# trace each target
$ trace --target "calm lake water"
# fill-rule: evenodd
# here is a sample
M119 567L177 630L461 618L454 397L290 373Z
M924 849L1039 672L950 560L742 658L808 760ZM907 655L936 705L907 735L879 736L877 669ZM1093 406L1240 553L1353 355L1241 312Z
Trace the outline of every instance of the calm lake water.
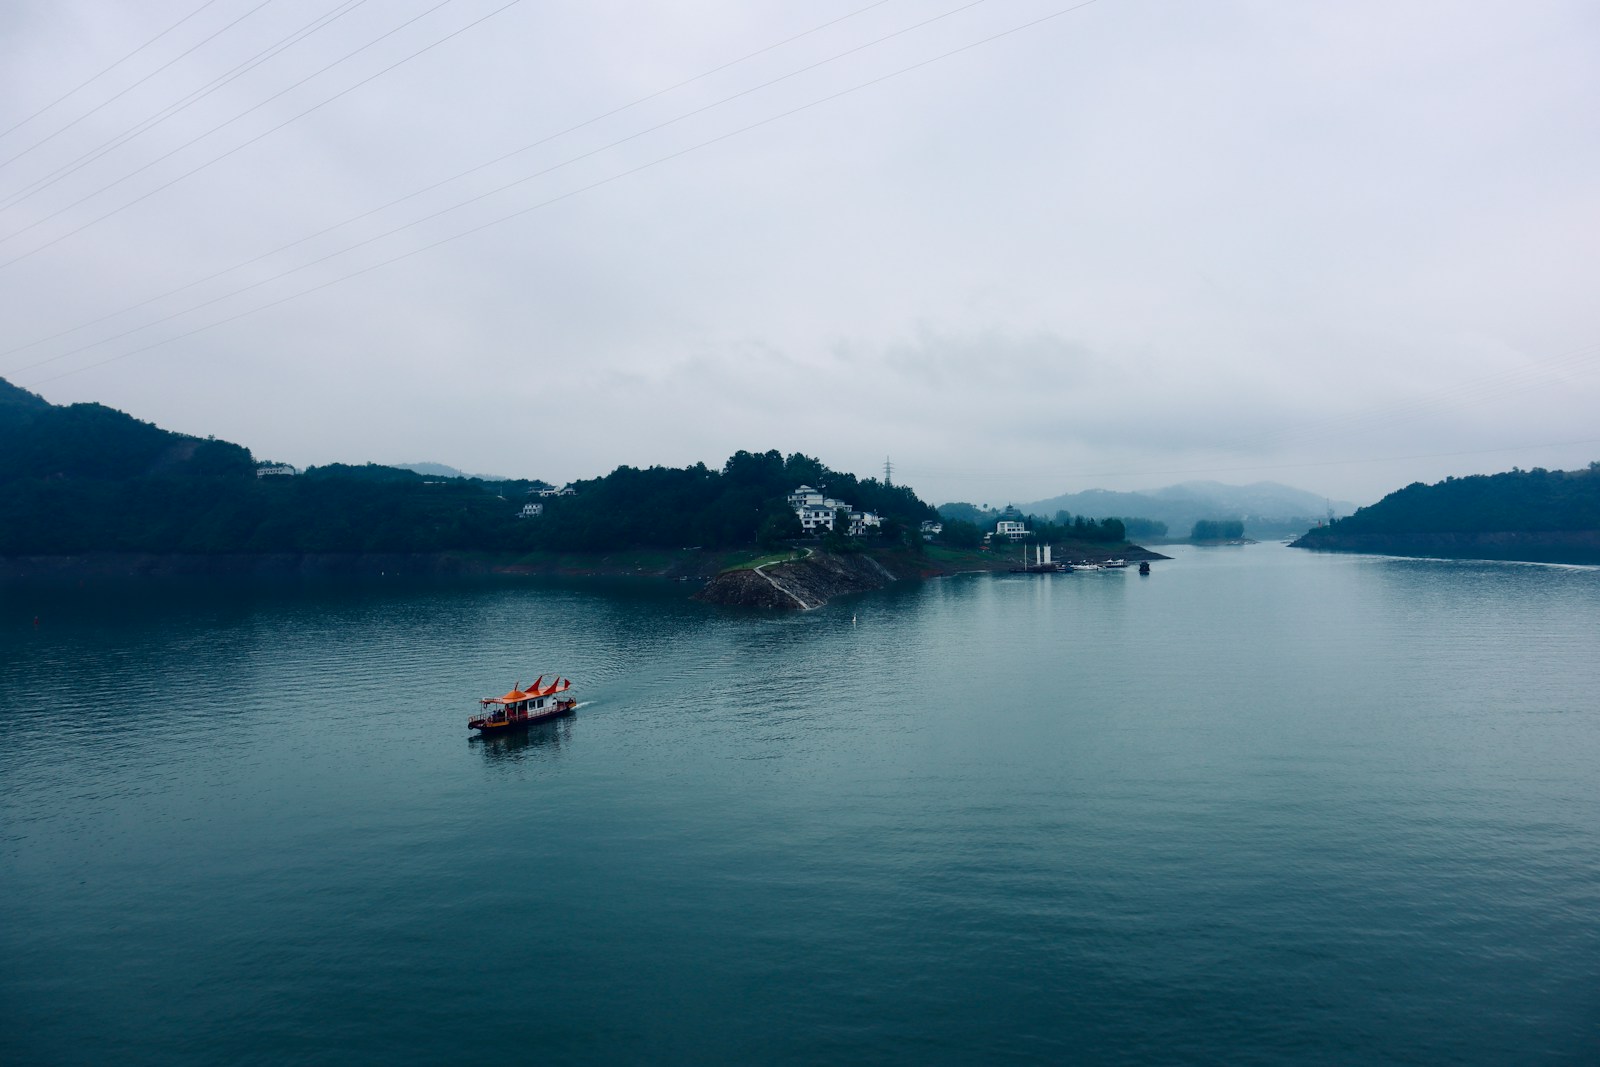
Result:
M1600 569L1317 555L1264 546L1182 550L1152 573L952 577L777 619L702 608L677 584L364 585L0 594L0 1059L14 1064L420 1063L1600 1063ZM469 740L464 721L475 700L544 672L570 674L584 703L575 716L516 739Z

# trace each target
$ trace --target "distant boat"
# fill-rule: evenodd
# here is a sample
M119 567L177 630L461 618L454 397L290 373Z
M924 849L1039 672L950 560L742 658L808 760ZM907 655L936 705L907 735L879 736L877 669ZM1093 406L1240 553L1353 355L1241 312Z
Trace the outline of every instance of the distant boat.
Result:
M485 697L480 700L481 713L469 718L468 728L479 730L482 736L524 729L533 724L547 721L571 713L577 705L576 699L555 696L570 691L571 681L559 678L546 687L541 687L542 675L527 691L522 690L519 682L510 692L499 697Z

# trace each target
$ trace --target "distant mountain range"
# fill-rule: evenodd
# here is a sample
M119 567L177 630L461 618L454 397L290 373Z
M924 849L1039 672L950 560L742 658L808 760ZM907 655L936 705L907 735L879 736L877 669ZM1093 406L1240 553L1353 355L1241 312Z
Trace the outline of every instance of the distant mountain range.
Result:
M1260 482L1238 487L1215 481L1195 481L1147 491L1127 492L1093 489L1016 505L1020 512L1052 519L1058 511L1095 518L1112 517L1149 519L1166 524L1170 538L1185 539L1196 521L1242 519L1246 537L1282 537L1302 533L1320 520L1326 521L1330 508L1336 517L1354 512L1355 505L1347 501L1331 500L1304 490L1272 482Z
M428 477L477 479L483 481L512 481L508 476L488 474L471 474L447 465L431 462L395 463L394 466L400 469L409 470Z

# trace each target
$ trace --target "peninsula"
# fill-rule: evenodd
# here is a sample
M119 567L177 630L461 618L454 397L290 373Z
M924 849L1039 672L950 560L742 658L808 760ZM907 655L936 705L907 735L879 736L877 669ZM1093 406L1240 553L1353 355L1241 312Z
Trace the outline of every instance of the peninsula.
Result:
M1291 546L1316 550L1436 557L1600 564L1600 462L1591 462L1586 469L1568 471L1530 470L1449 479L1432 485L1413 483L1346 517L1311 530L1293 542Z

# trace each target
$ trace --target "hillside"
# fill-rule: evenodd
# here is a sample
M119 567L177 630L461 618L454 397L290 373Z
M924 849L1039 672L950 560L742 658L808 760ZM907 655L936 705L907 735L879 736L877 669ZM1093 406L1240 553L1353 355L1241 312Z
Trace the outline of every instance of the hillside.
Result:
M119 480L147 476L254 476L255 464L248 450L237 445L167 431L116 410L94 403L58 406L0 379L0 486L27 480Z
M1598 462L1576 471L1516 470L1494 475L1453 478L1431 485L1414 483L1332 524L1311 530L1294 543L1294 547L1331 551L1375 552L1391 554L1600 564L1600 466Z
M0 556L70 556L91 553L220 555L481 552L509 554L734 548L800 536L799 522L784 497L799 484L826 485L831 494L885 518L873 543L921 543L915 527L935 513L908 489L837 472L804 455L738 452L720 468L620 467L606 476L574 483L575 495L549 498L530 496L547 483L425 476L413 470L377 465L330 464L295 475L259 476L250 450L236 444L173 433L96 403L61 406L0 381ZM543 509L535 517L518 517L529 501Z

